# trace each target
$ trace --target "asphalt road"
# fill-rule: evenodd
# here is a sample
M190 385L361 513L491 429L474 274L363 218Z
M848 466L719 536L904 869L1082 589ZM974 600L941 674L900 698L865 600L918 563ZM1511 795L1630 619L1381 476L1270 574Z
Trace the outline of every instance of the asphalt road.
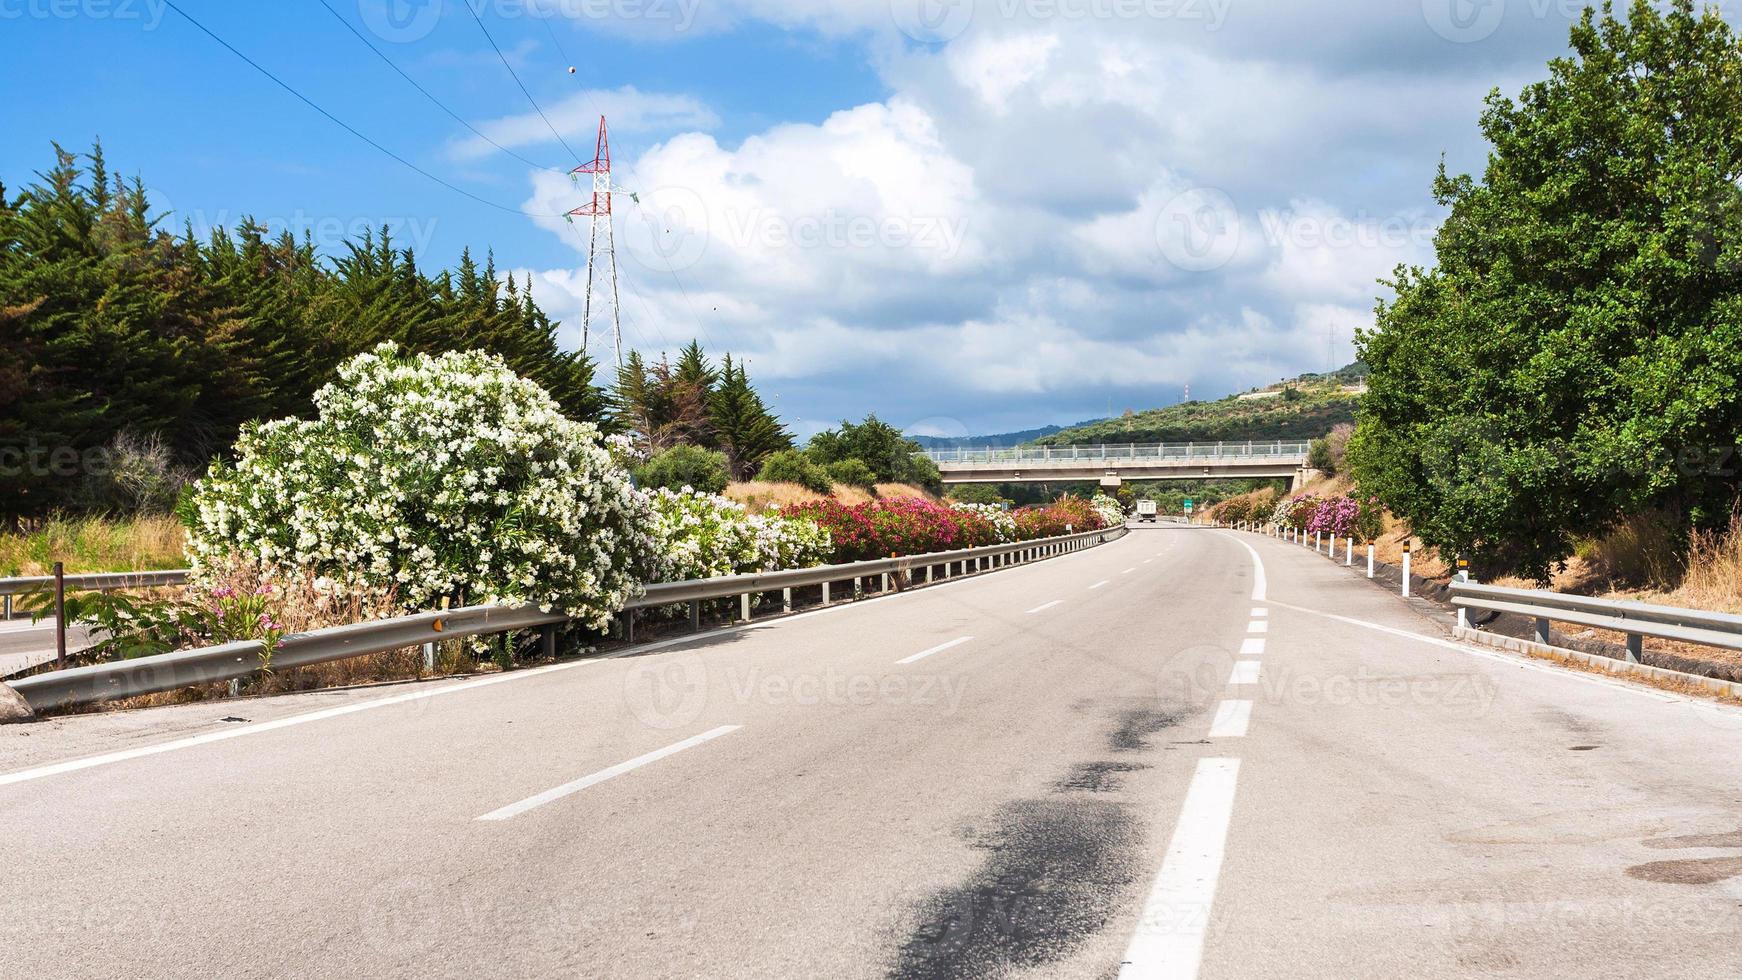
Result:
M54 659L56 655L54 620L50 619L35 624L26 618L0 622L0 678ZM76 652L86 645L87 637L80 627L70 627L68 638L68 652Z
M1742 967L1742 712L1465 646L1394 597L1295 545L1208 528L1139 527L1118 542L1067 557L605 659L484 678L79 717L0 729L0 975L28 977L953 977L1739 977Z

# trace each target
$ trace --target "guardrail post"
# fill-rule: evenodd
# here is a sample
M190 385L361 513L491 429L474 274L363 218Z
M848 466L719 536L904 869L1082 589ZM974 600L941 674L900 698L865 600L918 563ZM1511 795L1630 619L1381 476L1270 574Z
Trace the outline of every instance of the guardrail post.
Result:
M1536 642L1547 646L1550 642L1550 620L1543 618L1536 618L1534 624L1534 631Z
M889 574L885 572L881 574L880 589L880 593L887 593L889 590Z
M1460 582L1467 582L1471 581L1468 569L1468 560L1460 556L1456 561L1457 569L1456 580ZM1457 612L1457 626L1461 629L1467 629L1469 625L1467 607L1459 606Z
M3 612L0 612L0 619L10 621L13 617L13 595L7 592L0 600L3 604Z
M821 586L821 603L824 607L830 604L831 583L824 582ZM928 569L928 582L929 580L929 567Z
M1369 580L1375 577L1375 545L1369 544L1367 548L1367 565L1366 576Z
M788 613L792 612L792 589L788 587L782 590L782 611Z
M1405 542L1402 558L1402 571L1400 593L1403 598L1407 599L1410 594L1411 554L1410 545Z
M557 626L553 624L548 624L540 627L540 640L541 656L546 660L555 659L557 652Z
M1633 663L1639 663L1642 655L1642 635L1629 633L1626 638L1627 660Z
M748 592L741 596L741 615L743 623L751 621L751 596Z
M692 600L689 604L689 615L692 632L700 632L702 628L700 610L700 600Z
M55 598L57 670L65 670L67 665L65 606L64 562L56 561L53 567L55 586Z

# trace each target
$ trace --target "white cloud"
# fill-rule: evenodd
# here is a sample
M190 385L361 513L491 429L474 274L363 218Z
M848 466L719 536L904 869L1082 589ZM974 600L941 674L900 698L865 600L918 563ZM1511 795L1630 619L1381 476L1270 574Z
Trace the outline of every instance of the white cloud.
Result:
M477 127L488 139L475 135L458 138L448 146L449 155L457 159L476 159L498 152L497 145L513 148L556 143L558 133L585 161L593 158L600 115L608 117L611 129L627 134L713 128L719 120L702 102L688 96L642 93L631 85L614 90L587 90L542 107L543 115L532 112L496 119Z
M1399 263L1429 263L1437 219L1427 188L1443 151L1454 169L1481 166L1475 123L1488 87L1536 75L1559 46L1565 23L1508 20L1488 43L1459 45L1435 33L1417 5L1365 0L1325 7L1272 0L1137 3L983 0L944 44L914 45L902 33L913 0L725 0L702 11L696 30L726 30L750 18L863 42L889 91L880 101L841 107L819 123L778 123L733 142L712 136L713 113L690 97L636 92L598 93L614 128L638 126L655 141L619 163L618 181L641 194L640 207L619 201L619 254L627 275L625 319L648 346L674 346L698 335L714 349L746 354L790 417L831 418L871 411L945 431L1059 422L1175 400L1186 382L1201 396L1276 380L1350 356L1353 331L1369 322L1378 279ZM534 173L529 211L566 212L578 193L560 176ZM579 311L577 272L540 273L540 297L555 311ZM538 142L541 121L499 120L504 139ZM548 217L539 221L585 254L584 236ZM592 109L563 103L569 125L590 132Z

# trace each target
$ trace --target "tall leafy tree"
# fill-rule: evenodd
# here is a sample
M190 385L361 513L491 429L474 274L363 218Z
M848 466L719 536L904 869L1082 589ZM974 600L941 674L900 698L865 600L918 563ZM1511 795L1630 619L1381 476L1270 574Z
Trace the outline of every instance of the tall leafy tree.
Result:
M1742 49L1720 14L1677 0L1663 13L1641 0L1622 19L1609 7L1586 13L1571 31L1571 55L1549 63L1548 77L1512 99L1491 93L1480 123L1492 149L1482 178L1439 172L1434 197L1450 211L1436 239L1437 268L1397 270L1394 301L1379 304L1376 327L1359 338L1362 355L1372 371L1349 458L1359 479L1432 544L1474 556L1486 564L1541 576L1569 554L1577 537L1600 534L1623 516L1650 508L1706 524L1727 516L1738 491L1737 441L1742 425Z
M710 425L716 447L725 454L734 479L748 479L756 473L765 459L774 452L793 448L792 436L772 413L750 383L746 369L728 354L723 360L718 383L709 396Z
M199 465L228 446L242 422L309 411L309 398L341 360L387 339L414 351L484 349L502 356L512 369L546 387L573 418L601 421L605 406L588 358L558 346L557 327L533 302L529 287L498 277L491 259L479 270L468 253L456 274L424 275L410 251L396 247L385 231L353 244L329 263L311 245L245 220L234 230L217 228L201 241L186 224L177 235L163 228L139 180L126 181L111 173L99 144L83 159L56 145L54 165L13 197L0 186L0 365L0 516L40 513L69 504L93 453L123 432L162 437L182 464Z

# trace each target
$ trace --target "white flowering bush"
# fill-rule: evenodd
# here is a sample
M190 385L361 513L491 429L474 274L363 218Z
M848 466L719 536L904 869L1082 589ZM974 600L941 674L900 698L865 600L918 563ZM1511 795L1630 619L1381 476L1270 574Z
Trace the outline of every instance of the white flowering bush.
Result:
M599 630L639 591L656 558L649 503L612 459L594 426L569 420L541 387L518 377L497 357L479 352L402 356L388 343L341 366L336 380L315 393L316 419L282 419L248 426L236 444L234 464L217 463L198 484L193 495L189 550L197 568L239 556L269 569L310 573L362 594L392 594L401 609L431 609L443 596L462 603L524 603L562 611Z
M1112 527L1123 524L1126 519L1124 507L1114 498L1105 494L1098 493L1088 501L1090 506L1102 520L1103 526Z
M991 524L997 536L997 543L1009 543L1019 540L1019 532L1014 514L1003 507L991 504L949 501L954 509L979 516Z
M719 495L700 493L686 486L680 490L660 488L647 492L653 513L651 530L659 549L657 576L660 581L701 579L741 573L808 567L825 563L833 549L828 533L811 520L770 515L748 515L742 505Z

